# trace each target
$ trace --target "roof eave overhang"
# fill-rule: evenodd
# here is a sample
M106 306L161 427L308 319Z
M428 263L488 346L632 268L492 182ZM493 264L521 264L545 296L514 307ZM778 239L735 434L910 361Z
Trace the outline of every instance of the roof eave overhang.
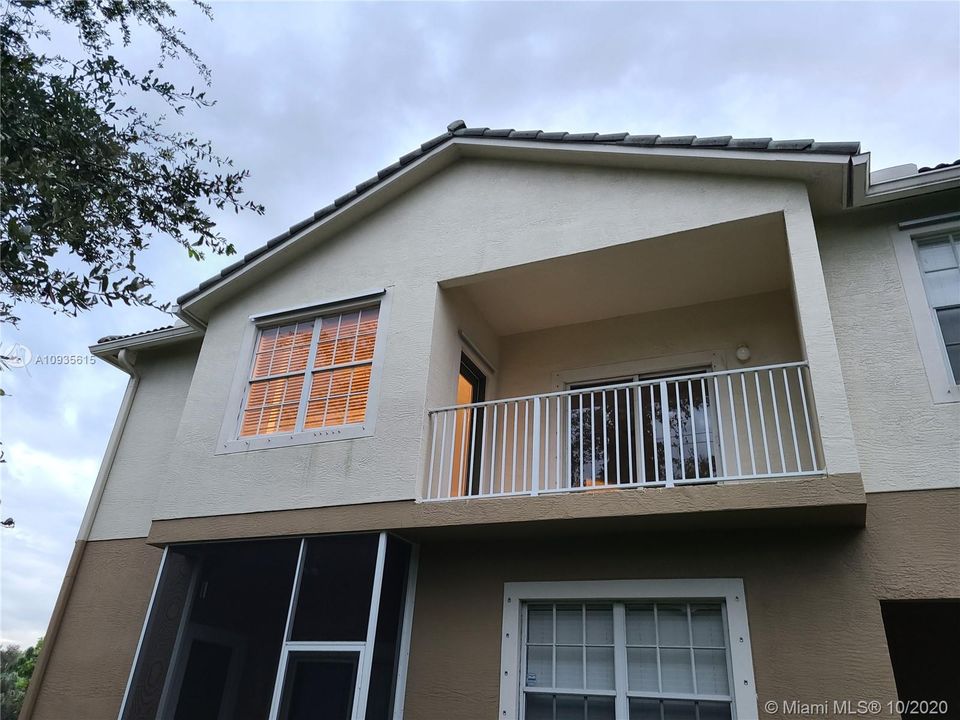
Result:
M960 166L952 166L873 184L870 183L870 157L868 152L851 158L850 181L851 193L847 203L849 208L865 207L960 188Z
M498 148L512 153L514 157L536 157L539 161L552 156L563 163L579 156L584 164L591 164L601 157L625 158L623 164L638 167L660 167L665 161L672 166L687 168L705 160L726 162L740 168L735 174L756 174L746 165L752 161L768 167L773 163L822 164L844 166L850 157L846 154L828 153L717 148L706 146L637 146L617 144L577 143L548 143L538 140L517 140L465 137L454 137L451 142L467 149L465 154L494 154ZM631 162L629 158L646 160L646 163Z
M180 326L169 328L101 342L89 346L89 350L94 356L119 368L124 369L117 359L121 350L130 349L137 351L170 345L202 337L202 331L192 326Z
M830 211L841 211L848 193L847 187L849 156L835 153L783 152L696 148L644 147L567 143L548 144L540 141L500 140L489 138L452 137L327 215L315 221L296 224L286 237L278 238L274 246L250 254L224 277L213 279L198 292L183 299L176 314L193 327L201 327L228 284L235 293L247 286L263 273L277 267L296 252L302 238L311 235L315 244L341 231L451 164L459 158L498 159L592 165L680 172L707 172L715 174L779 177L800 181L830 179L830 188L820 202L830 204Z

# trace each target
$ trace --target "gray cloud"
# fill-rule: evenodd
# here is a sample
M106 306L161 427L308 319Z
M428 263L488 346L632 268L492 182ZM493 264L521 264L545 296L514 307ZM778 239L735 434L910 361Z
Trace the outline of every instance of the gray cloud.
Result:
M265 217L223 215L217 217L222 231L245 253L322 206L459 118L486 126L581 131L792 137L862 141L877 167L910 162L932 164L960 157L960 6L954 3L585 3L444 3L440 4L228 3L215 5L212 24L183 3L176 6L189 39L213 71L215 108L171 118L171 124L214 140L216 147L252 172L248 195L268 205ZM12 397L2 399L4 445L9 461L3 468L3 513L16 516L18 529L2 532L2 638L28 643L44 630L123 389L126 376L101 363L76 367L36 367L1 378ZM170 319L148 308L101 308L75 320L26 307L21 330L3 329L3 343L22 342L38 353L81 353L98 336L164 325ZM232 261L218 256L198 264L159 237L142 261L157 282L156 296L171 299ZM156 45L142 34L123 54L137 64L151 61ZM169 73L188 84L197 82L189 67L174 63Z

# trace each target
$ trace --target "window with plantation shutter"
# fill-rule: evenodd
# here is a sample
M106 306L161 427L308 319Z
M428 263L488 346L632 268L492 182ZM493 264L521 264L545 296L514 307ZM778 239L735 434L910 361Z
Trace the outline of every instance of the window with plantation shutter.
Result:
M363 424L366 419L379 316L379 304L260 329L240 420L239 437L246 438L282 433L289 434L325 428Z

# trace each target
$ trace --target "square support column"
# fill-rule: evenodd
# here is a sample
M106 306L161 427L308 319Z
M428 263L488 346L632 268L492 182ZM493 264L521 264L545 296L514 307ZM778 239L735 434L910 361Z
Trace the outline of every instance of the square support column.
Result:
M793 290L801 340L809 371L814 406L817 417L825 471L831 475L860 475L860 467L841 368L832 317L828 301L815 227L806 189L800 186L784 208L783 215L793 282Z

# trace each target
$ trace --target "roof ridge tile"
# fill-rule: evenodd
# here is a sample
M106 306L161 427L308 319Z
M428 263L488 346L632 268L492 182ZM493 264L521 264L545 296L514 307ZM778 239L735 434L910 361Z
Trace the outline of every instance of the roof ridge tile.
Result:
M727 147L732 139L732 136L714 136L710 137L695 137L692 143L693 146L702 147Z
M625 144L641 146L653 146L661 136L659 135L636 135L628 134L622 142Z
M619 142L623 140L628 136L628 132L619 133L599 134L594 138L594 142Z
M813 145L814 141L813 139L796 139L792 140L773 140L768 144L767 149L772 150L805 150L809 148Z
M679 146L683 147L692 145L693 141L696 139L696 135L687 135L685 136L668 136L670 137L661 136L656 140L655 145L660 146Z

